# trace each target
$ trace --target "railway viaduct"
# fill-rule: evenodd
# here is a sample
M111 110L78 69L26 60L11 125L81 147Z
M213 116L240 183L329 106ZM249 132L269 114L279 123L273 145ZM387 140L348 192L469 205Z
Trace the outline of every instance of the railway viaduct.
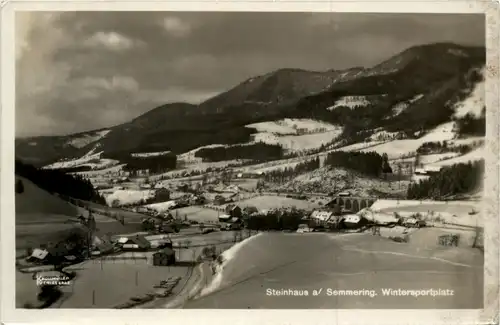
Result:
M355 213L365 208L371 207L378 199L374 197L356 197L348 196L344 197L338 196L332 199L331 201L326 204L326 206L331 207L338 205L343 208L351 211Z

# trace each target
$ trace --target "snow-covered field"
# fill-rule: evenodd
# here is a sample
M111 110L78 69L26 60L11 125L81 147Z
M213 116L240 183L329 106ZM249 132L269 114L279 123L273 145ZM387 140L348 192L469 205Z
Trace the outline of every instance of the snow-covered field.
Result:
M88 163L92 162L97 163L101 158L101 156L103 152L102 151L97 153L89 155L86 155L80 158L64 161L59 161L44 167L44 168L49 169L53 169L68 168L75 167Z
M310 119L291 119L287 118L281 120L257 123L246 125L247 128L251 128L255 129L259 133L270 133L278 135L297 135L301 133L313 133L331 131L337 131L339 127L328 123L314 120Z
M416 153L416 151L424 142L431 142L451 140L456 137L456 133L454 130L454 122L448 122L437 127L418 139L412 139L396 140L384 143L380 145L361 150L361 152L366 152L373 151L381 154L386 153L389 157L389 159L396 159L404 155L412 154Z
M392 117L394 117L400 114L410 106L410 105L419 100L425 95L422 94L420 94L416 96L407 101L402 102L395 105L392 109Z
M154 190L117 190L110 194L105 196L106 203L110 206L114 204L120 205L137 204L144 200L152 198L156 195Z
M416 200L377 200L370 208L376 212L382 212L387 214L396 212L403 216L413 213L420 213L426 221L433 222L438 222L459 225L470 227L483 226L482 209L482 205L480 201L454 201L446 202L427 200L420 201Z
M331 111L339 107L347 107L351 109L358 107L365 107L369 105L370 105L370 103L366 98L365 96L344 96L337 100L334 105L327 108L327 110Z
M73 138L67 142L67 144L77 148L82 148L105 137L110 131L111 130L102 130L104 131L100 131L93 133L95 134L86 134L79 137Z
M437 162L432 164L434 166L450 166L454 164L465 163L477 161L485 158L485 149L484 147L480 147L464 155L455 157L455 158L450 159Z
M373 141L369 142L361 142L342 147L334 150L335 151L344 151L348 152L353 151L358 151L369 148L374 147L377 145L384 143L383 141ZM371 150L366 150L369 151Z
M120 164L115 166L98 170L97 170L78 172L72 173L74 174L81 175L89 177L95 177L102 176L108 174L112 174L120 172L127 165L125 164Z
M420 161L423 165L432 164L437 162L451 159L456 157L460 155L460 154L455 152L451 152L449 153L433 154L420 156Z
M281 145L284 149L294 151L300 151L314 149L321 147L321 145L325 145L336 139L342 132L342 128L339 127L337 130L318 133L299 135L289 135L281 136L270 133L258 133L253 135L253 142L263 142L269 144L277 144Z
M212 144L212 145L203 146L177 156L178 161L182 162L187 164L200 163L202 162L202 158L199 158L195 156L196 152L204 148L210 148L227 147L227 145L216 144Z
M259 142L270 144L280 144L284 149L294 151L300 151L318 148L322 145L326 145L338 137L344 131L342 127L335 125L310 119L283 119L283 120L264 122L247 125L246 127L255 129L257 132L252 135L252 143Z
M394 140L399 134L399 132L390 132L383 130L384 131L379 131L373 134L369 137L369 140L374 141L383 141Z
M146 205L145 207L156 211L160 213L161 213L165 212L169 210L174 206L175 206L175 200L173 200L169 201L163 202Z
M461 102L457 103L454 108L455 110L455 117L463 117L468 113L472 113L476 117L481 117L481 112L485 104L485 67L480 72L484 79L480 82L476 83L472 92L466 99Z
M79 165L79 167L87 166L88 167L95 170L99 169L99 170L107 168L114 166L115 166L120 163L119 162L118 160L108 159L100 159L96 162L92 162L86 163Z
M479 143L483 144L485 142L485 138L480 136L475 136L477 137L471 137L459 139L455 139L450 141L448 141L448 146L454 146L467 145L471 145Z
M133 157L144 158L151 157L155 157L165 155L171 152L169 151L162 151L160 152L156 152L138 153L132 153L131 156Z
M230 160L226 161L214 162L209 162L191 163L183 168L156 175L152 175L148 178L155 181L160 179L163 177L172 177L177 176L182 177L186 177L188 173L192 171L197 171L204 172L210 168L222 168L230 166L236 166L240 165L246 161L244 160Z

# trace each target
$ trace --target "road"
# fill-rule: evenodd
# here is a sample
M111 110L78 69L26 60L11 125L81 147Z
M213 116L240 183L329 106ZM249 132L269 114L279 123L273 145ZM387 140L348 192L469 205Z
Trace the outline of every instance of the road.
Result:
M366 234L339 235L323 234L296 234L266 233L243 247L235 258L229 261L223 272L224 278L219 289L212 293L187 303L183 308L217 308L260 309L265 308L282 309L313 308L339 309L362 308L447 308L451 309L468 308L482 308L483 294L483 256L479 251L471 249L430 248L425 249L407 244L397 243L379 237ZM402 296L383 296L382 288L399 289L418 289L453 290L453 296L420 297ZM327 296L327 289L346 290L355 290L360 289L373 290L378 296ZM308 296L279 296L267 294L268 289L285 289L308 290ZM313 290L323 289L319 296L313 296Z

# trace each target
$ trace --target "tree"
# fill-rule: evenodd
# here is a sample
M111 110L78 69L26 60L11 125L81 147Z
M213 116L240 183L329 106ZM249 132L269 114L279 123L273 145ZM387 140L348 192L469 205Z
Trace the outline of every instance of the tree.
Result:
M310 219L309 221L308 219L308 227L312 229L313 229L317 227L317 223L314 219Z
M20 194L24 192L24 186L22 180L18 179L20 180L17 180L15 186L15 190L17 194Z
M402 171L402 164L401 162L397 164L398 180L399 189L401 189L401 185Z
M393 172L388 160L388 156L385 152L382 156L382 171L386 177L388 175L386 174L390 174Z

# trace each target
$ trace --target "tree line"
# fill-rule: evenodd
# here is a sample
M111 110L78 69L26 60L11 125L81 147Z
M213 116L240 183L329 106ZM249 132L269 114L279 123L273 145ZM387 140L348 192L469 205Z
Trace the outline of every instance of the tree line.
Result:
M481 116L477 117L470 112L464 116L455 120L457 125L459 135L478 136L485 136L486 128L486 116L485 107L482 107Z
M91 182L78 175L71 175L56 169L46 169L36 168L17 159L15 161L15 172L16 174L29 180L39 187L49 192L71 197L77 199L95 202L101 204L105 204L105 200L93 186Z
M242 159L247 159L255 162L259 162L282 159L284 154L283 149L280 145L273 145L260 142L249 145L236 145L225 147L202 148L195 153L195 156L201 158L205 161L214 162L231 160Z
M289 180L303 173L315 170L320 168L320 163L319 156L315 158L304 162L299 163L294 167L288 167L271 171L266 173L264 177L264 181L271 182L282 182L286 180Z
M103 157L117 160L127 165L123 169L132 172L139 170L148 170L152 173L161 173L169 171L175 169L177 164L177 156L172 153L168 153L163 155L147 157L135 157L131 156L130 152L114 152L110 153L105 153Z
M421 145L417 150L417 154L423 155L445 153L454 152L463 155L471 151L483 143L480 141L478 141L469 145L465 144L461 145L454 145L450 146L447 141L436 141L434 142L426 142Z
M457 164L444 168L438 173L431 176L427 179L410 185L407 192L407 199L440 199L454 195L465 194L478 189L481 185L485 167L484 160L479 160L481 161Z
M325 160L325 165L335 167L341 167L353 170L368 176L378 177L382 173L393 173L388 163L388 158L386 154L382 155L375 152L353 152L335 151L328 154Z
M289 210L274 210L264 214L253 214L244 218L245 228L253 230L297 230L300 224L307 223L301 219L308 213L305 211L293 208Z

